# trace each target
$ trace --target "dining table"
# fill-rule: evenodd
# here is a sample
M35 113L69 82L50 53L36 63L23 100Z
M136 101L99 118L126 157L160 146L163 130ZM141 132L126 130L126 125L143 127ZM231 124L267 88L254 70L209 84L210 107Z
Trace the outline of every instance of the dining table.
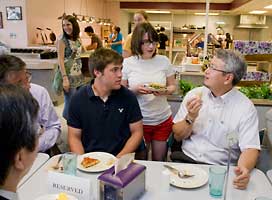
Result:
M205 171L208 177L210 165L196 164L190 164L169 162L147 161L134 160L137 163L146 166L145 177L145 183L146 187L144 192L140 199L145 200L158 200L169 199L173 200L177 199L202 200L210 200L214 199L209 194L209 186L208 181L202 186L194 188L184 188L173 186L169 184L165 184L165 175L166 169L163 165L167 164L179 168L183 166L195 168ZM241 190L237 189L233 186L232 181L235 176L234 171L234 166L231 166L227 185L226 200L253 200L257 197L272 197L272 187L264 173L258 169L253 169L251 172L250 181L246 190ZM59 155L52 157L29 178L25 182L21 187L19 187L17 192L20 200L34 200L40 196L48 194L47 178L49 169L57 163ZM77 176L89 179L90 180L92 197L93 200L99 199L98 194L99 185L97 177L103 172L94 173L92 172L85 172L77 169Z
M270 181L271 185L272 183L272 169L271 169L266 172L267 176Z
M49 159L49 155L45 153L38 153L37 156L34 161L33 164L28 172L20 181L17 187L18 188L20 188L34 173Z

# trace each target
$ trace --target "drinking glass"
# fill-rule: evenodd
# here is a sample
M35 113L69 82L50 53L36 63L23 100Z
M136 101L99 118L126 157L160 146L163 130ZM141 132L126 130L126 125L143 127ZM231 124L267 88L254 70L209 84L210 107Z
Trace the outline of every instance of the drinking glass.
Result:
M225 183L226 170L224 167L216 166L211 166L209 169L209 192L211 196L217 198L221 198L223 194L224 183Z
M77 154L70 152L68 152L63 154L63 170L65 174L74 175L76 175L77 167Z

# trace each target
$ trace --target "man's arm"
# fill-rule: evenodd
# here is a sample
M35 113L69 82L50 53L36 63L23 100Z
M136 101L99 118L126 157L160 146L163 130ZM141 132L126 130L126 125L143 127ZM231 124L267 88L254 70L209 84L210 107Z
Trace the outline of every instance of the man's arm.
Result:
M40 152L44 152L52 147L56 142L61 131L61 125L57 123L53 124L50 124L50 127L42 127L41 130L44 130L41 134L39 138L39 150Z
M174 124L172 128L173 129L174 137L177 141L180 141L187 138L191 135L193 126L193 122L192 124L188 124L185 120L184 118L181 122L180 120L179 122Z
M115 45L122 44L122 40L115 42L111 42L110 45Z
M52 103L51 99L46 89L40 86L31 83L31 87L30 92L33 96L39 103L40 108L39 111L38 123L40 127L39 134L39 150L40 152L44 152L52 147L56 142L61 132L61 123Z
M136 148L137 149L141 142L143 138L143 127L142 120L135 122L130 124L129 127L130 127L131 135L127 142L126 143L123 149L118 153L117 157L120 157L125 154L135 152Z
M255 166L256 165L259 154L259 150L255 149L245 149L241 154L238 161L237 167L235 167L234 171L236 175L236 176L233 181L234 188L235 187L239 189L246 189L250 179L250 172Z
M85 153L84 150L81 139L81 135L82 131L81 129L74 128L70 126L68 126L68 144L70 148L70 151L76 153L80 155Z
M86 46L87 51L88 50L92 50L97 48L98 44L99 43L96 42L92 43L90 45Z
M200 98L198 97L194 97L191 99L187 101L186 106L188 113L184 119L174 124L173 127L174 138L178 141L180 141L189 137L192 133L193 124L195 120L198 116L199 111L202 105L202 102Z

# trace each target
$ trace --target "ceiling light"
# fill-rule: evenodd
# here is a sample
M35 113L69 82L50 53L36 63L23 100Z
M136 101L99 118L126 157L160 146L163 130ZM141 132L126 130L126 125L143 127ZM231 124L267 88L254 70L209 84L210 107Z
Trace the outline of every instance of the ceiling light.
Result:
M144 12L147 12L145 13L159 14L167 14L172 13L170 11L166 11L156 10L148 10Z
M268 5L270 6L263 7L266 9L272 9L272 5Z
M268 11L255 10L248 12L251 14L263 14L267 12Z
M223 21L219 21L215 22L217 25L223 25L227 24Z
M208 13L208 15L212 16L216 16L220 14L218 13ZM193 13L196 15L206 15L206 13Z

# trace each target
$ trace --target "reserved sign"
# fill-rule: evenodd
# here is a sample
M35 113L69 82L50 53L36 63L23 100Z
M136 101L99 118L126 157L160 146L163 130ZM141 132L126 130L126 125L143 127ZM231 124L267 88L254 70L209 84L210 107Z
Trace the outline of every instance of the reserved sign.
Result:
M92 199L91 192L91 184L89 179L84 178L65 174L51 171L49 171L48 174L48 191L51 193L57 193L64 192L68 194L70 194L76 197L80 200L87 200Z

